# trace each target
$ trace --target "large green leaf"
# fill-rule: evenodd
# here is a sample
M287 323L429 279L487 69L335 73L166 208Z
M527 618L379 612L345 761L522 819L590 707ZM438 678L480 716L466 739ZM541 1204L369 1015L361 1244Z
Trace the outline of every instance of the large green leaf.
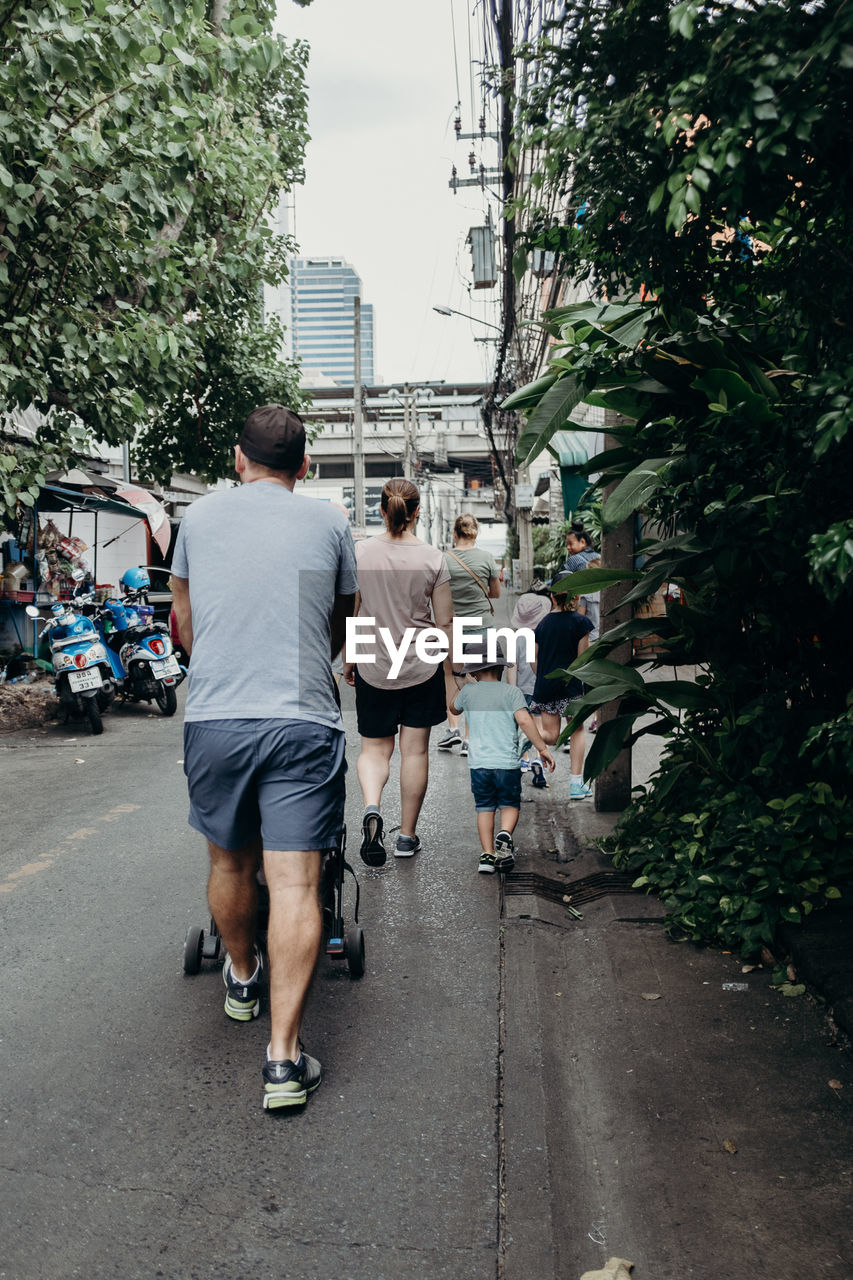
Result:
M624 684L626 692L633 691L644 691L645 683L640 673L635 668L624 666L608 659L596 659L585 664L583 671L583 682L593 686L599 686L603 684L615 685L620 683Z
M589 594L622 581L633 581L642 577L641 571L634 570L610 569L599 568L580 570L562 577L556 576L553 585L560 593L579 594Z
M559 375L555 372L551 372L533 382L529 383L510 394L501 404L501 408L505 410L524 410L531 409L538 405L546 391L555 383Z
M610 765L624 747L635 718L631 715L618 715L612 719L600 721L593 743L585 758L583 775L586 780L594 779Z
M602 524L605 529L614 529L635 512L641 508L662 482L661 472L672 460L671 456L646 460L633 470L616 488L607 498L602 511Z
M516 447L516 461L519 466L525 466L534 457L543 451L556 431L565 427L572 411L583 398L582 390L574 377L566 376L555 383L547 390L528 420Z
M704 688L688 681L648 681L646 685L646 691L656 701L681 710L707 710L715 707L717 703L711 694Z

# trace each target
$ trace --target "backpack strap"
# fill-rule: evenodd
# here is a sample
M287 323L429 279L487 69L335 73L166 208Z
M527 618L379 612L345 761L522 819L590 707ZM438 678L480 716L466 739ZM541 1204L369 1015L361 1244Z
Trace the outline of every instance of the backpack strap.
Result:
M452 550L448 550L446 554L451 556L463 567L479 586L483 592L485 596L490 609L490 613L494 616L494 608L490 597L488 588L485 585L482 580L470 566L465 562Z

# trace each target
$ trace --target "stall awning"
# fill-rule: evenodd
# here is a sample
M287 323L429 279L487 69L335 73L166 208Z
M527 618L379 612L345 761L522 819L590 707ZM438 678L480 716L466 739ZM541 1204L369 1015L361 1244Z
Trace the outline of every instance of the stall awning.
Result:
M40 496L39 505L42 510L80 510L109 512L147 521L153 537L165 557L168 551L171 535L170 523L164 507L151 493L137 486L128 484L75 467L63 473L52 473L40 492L48 497L47 502Z
M588 447L589 437L588 433L577 431L559 431L554 433L549 443L548 448L561 467L578 467L585 464L589 457Z
M589 459L589 433L577 431L557 431L547 447L559 463L563 502L564 518L569 519L578 507L581 499L588 486L588 479L580 470Z
M83 510L97 512L106 511L138 519L144 518L144 514L136 507L124 500L91 491L83 491L54 484L47 483L42 486L38 503L39 511L52 511Z

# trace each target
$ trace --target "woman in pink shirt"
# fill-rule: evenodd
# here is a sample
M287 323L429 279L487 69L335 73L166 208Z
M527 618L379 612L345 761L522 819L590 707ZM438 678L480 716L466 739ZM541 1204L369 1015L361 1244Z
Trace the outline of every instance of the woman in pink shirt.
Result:
M426 662L415 652L417 634L428 630L449 632L453 611L448 572L443 554L414 535L421 500L416 484L396 477L385 484L380 497L385 533L356 543L359 589L357 618L374 620L372 626L361 625L359 643L366 656L345 664L345 680L355 687L358 728L362 742L357 771L365 805L361 857L371 867L385 863L384 828L380 805L398 732L400 753L401 825L394 856L411 857L421 849L416 828L428 781L428 746L431 726L442 723L447 715L442 661ZM410 628L408 648L400 647Z

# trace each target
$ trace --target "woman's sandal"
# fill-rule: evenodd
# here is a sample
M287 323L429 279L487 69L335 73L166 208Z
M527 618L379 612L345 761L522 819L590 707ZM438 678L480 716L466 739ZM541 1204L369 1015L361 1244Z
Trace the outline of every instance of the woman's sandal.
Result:
M368 866L377 867L384 865L386 858L386 853L383 842L384 826L380 812L372 812L365 815L362 826L363 837L360 849L360 855L363 862Z

